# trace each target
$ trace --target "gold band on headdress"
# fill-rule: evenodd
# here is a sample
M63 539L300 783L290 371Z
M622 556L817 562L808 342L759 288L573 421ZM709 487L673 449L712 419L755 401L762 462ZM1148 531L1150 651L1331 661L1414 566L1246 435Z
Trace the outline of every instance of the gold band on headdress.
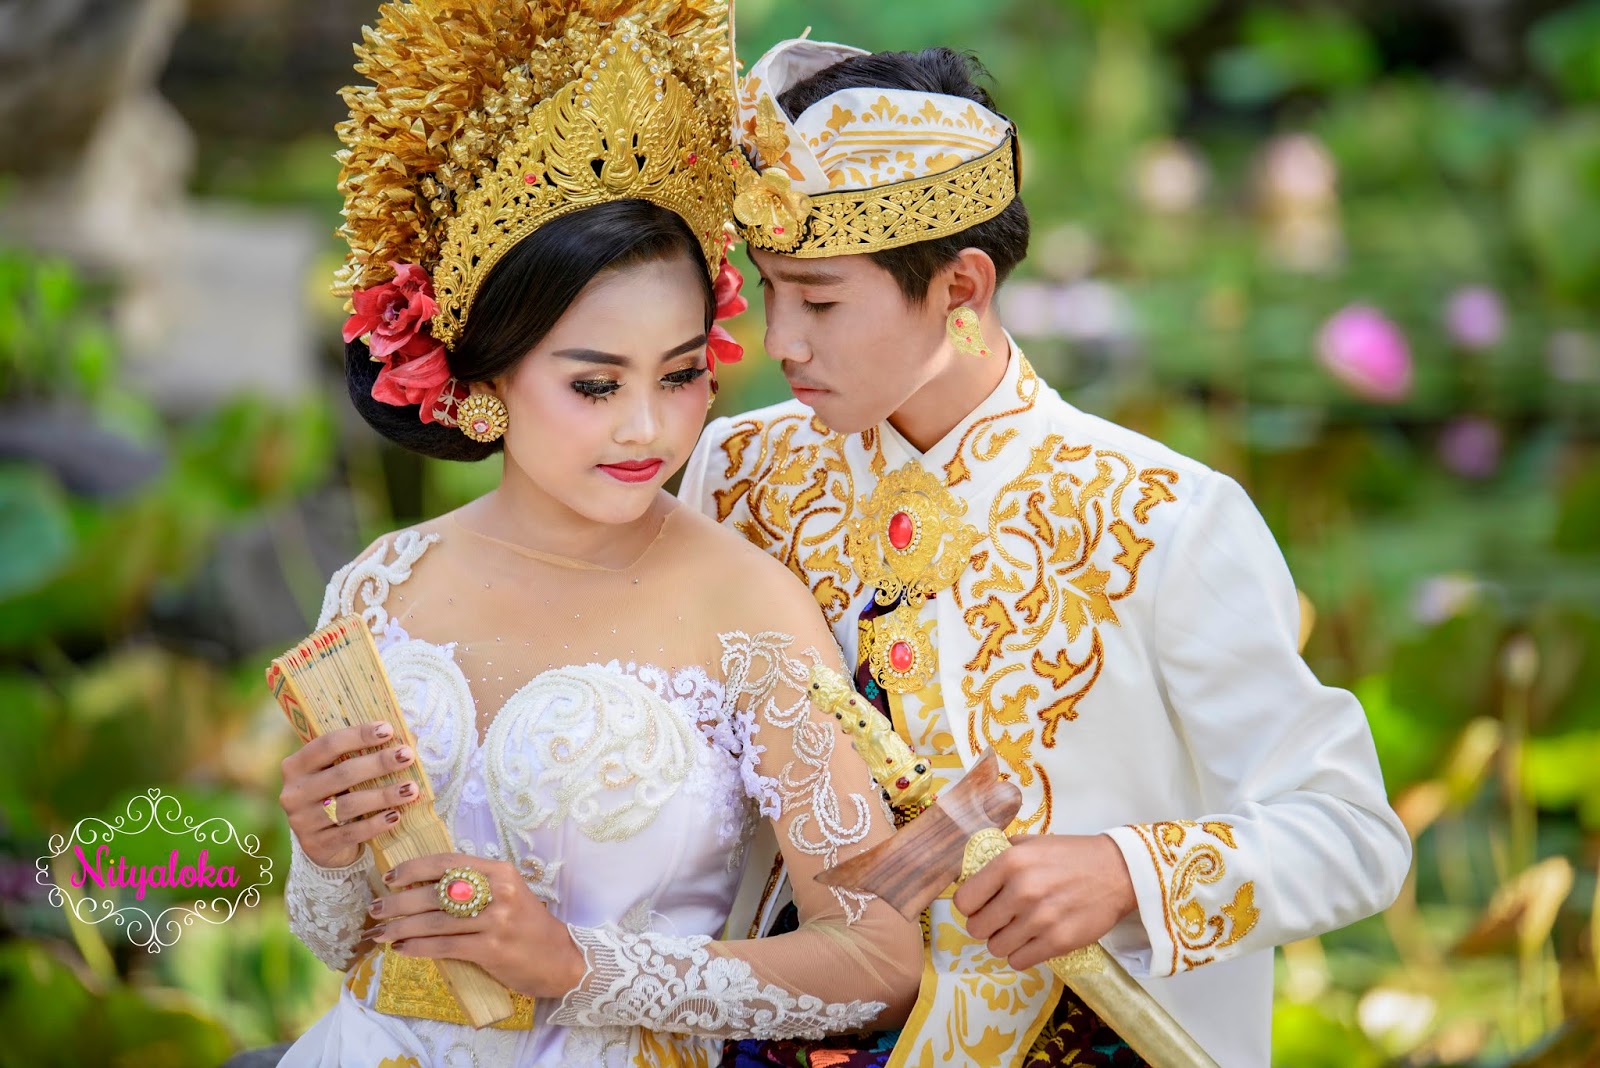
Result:
M840 63L869 54L853 47L801 38L780 42L760 58L739 84L739 147L728 165L735 181L734 217L751 247L805 259L876 252L955 234L997 216L1018 196L1020 157L1015 127L1003 116L967 97L883 87L858 86L832 91L790 119L777 102L786 92Z
M976 159L939 174L864 190L809 196L793 193L787 179L769 170L759 175L741 153L734 162L736 188L735 219L744 238L752 247L804 259L882 251L955 234L997 216L1016 198L1020 172L1019 146L1013 131L1000 145Z
M396 263L420 265L428 274L437 303L431 337L449 347L462 337L473 300L488 273L515 244L555 218L597 204L638 197L677 213L693 230L714 276L722 261L729 183L721 164L731 141L734 84L727 0L394 0L383 6L377 28L366 31L356 70L372 83L344 90L351 117L339 127L346 222L340 232L351 247L334 289L343 296L390 280Z

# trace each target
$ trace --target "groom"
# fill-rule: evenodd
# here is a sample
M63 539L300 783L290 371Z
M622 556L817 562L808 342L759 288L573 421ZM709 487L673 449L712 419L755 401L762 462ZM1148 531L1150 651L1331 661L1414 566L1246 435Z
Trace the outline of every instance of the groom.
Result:
M780 43L751 69L740 92L744 147L735 212L762 278L769 354L781 362L796 400L710 424L687 469L680 495L785 563L810 586L856 673L857 687L949 784L991 746L1026 797L1011 849L929 910L921 997L887 1062L892 1065L1138 1064L1137 1059L1042 963L1097 939L1122 962L1222 1066L1268 1066L1274 946L1331 930L1386 907L1409 869L1410 841L1388 804L1364 712L1350 693L1320 685L1297 654L1298 598L1280 552L1253 504L1235 481L1131 431L1075 409L1039 378L1001 325L995 292L1026 252L1030 224L1018 192L1016 131L974 83L970 62L949 50L875 54L805 39Z

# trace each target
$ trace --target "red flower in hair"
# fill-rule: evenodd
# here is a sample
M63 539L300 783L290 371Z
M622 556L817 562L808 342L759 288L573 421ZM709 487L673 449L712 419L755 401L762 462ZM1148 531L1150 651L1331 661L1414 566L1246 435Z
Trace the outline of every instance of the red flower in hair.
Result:
M714 320L720 321L740 314L748 309L748 302L741 294L743 276L725 257L714 285L714 297L715 303ZM714 362L735 363L742 359L743 349L725 328L714 324L709 332L708 347L708 368L714 373ZM733 244L731 237L725 237L725 250Z
M396 277L391 281L353 293L354 312L343 326L343 337L346 344L364 335L370 335L368 344L373 358L383 359L407 346L420 335L426 333L429 324L438 310L427 273L417 264L392 262Z
M449 415L454 409L446 395L452 382L444 345L432 338L427 329L438 308L426 272L417 264L393 263L394 280L353 293L354 312L343 326L343 337L346 344L366 334L372 359L385 365L372 385L372 397L380 402L400 406L418 405L422 423L432 423L437 415Z

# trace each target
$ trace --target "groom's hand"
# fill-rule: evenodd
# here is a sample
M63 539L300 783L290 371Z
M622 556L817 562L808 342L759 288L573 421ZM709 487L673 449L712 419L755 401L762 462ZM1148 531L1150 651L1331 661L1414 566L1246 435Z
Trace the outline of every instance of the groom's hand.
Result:
M1004 851L964 883L953 897L954 906L967 917L967 931L975 938L986 940L991 954L1006 960L1014 968L1021 971L1099 940L1137 906L1133 884L1121 851L1108 835L1018 835L1011 838L1013 848Z

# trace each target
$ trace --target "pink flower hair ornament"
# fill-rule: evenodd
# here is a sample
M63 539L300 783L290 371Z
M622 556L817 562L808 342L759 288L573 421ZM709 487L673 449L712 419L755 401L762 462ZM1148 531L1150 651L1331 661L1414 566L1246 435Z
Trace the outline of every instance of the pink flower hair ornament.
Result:
M428 275L418 264L390 262L396 276L390 281L353 292L353 313L345 322L342 333L345 344L365 336L372 359L384 365L373 384L371 396L380 402L400 406L418 405L420 422L456 426L455 409L470 391L450 373L445 346L430 335L429 326L438 309Z

